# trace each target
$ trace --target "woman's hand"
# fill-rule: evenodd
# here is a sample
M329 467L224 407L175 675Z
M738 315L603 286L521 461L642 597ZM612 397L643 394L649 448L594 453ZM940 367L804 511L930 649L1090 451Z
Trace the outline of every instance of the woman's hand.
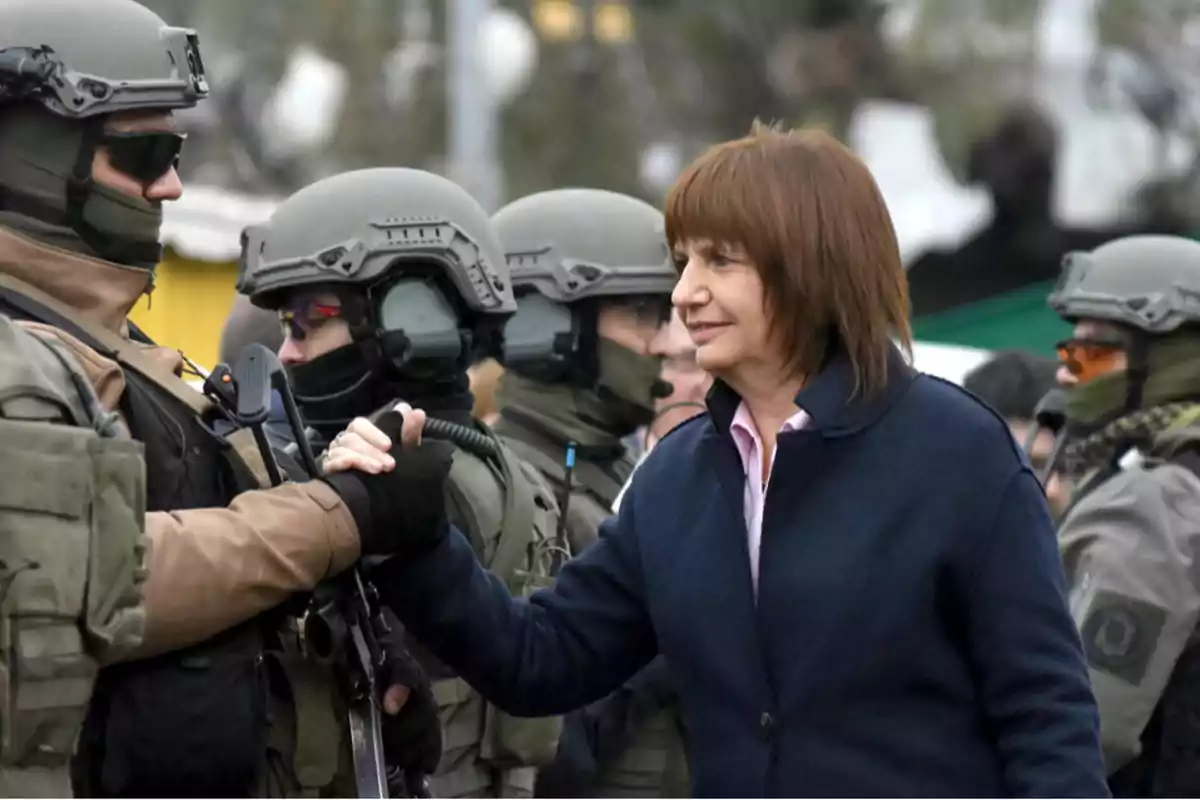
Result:
M359 417L352 420L348 427L333 439L323 456L322 469L326 475L356 469L372 475L395 468L395 460L389 453L393 446L392 439L373 422L365 417ZM405 403L398 403L392 410L403 416L404 420L400 435L402 446L419 446L426 416L424 412Z

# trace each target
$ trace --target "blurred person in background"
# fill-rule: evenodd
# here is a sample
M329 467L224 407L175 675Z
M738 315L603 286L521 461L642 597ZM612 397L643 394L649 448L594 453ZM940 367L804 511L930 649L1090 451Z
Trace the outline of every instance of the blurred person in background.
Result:
M1036 414L1039 402L1058 385L1056 377L1059 366L1057 361L1021 351L1002 351L966 375L963 382L964 388L981 398L1005 418L1017 442L1023 445L1033 435L1027 454L1035 472L1041 474L1054 452L1056 440L1055 433L1047 428L1038 428ZM1056 516L1062 513L1069 498L1068 484L1058 472L1051 472L1045 483L1046 496Z
M662 358L661 380L672 387L668 396L657 399L655 405L655 417L645 429L643 450L637 463L638 467L659 439L689 419L708 410L705 401L712 384L712 377L700 367L696 360L696 349L678 311L673 311L670 319L651 343L651 351ZM612 510L617 511L633 476L631 475L614 501Z
M1005 100L991 113L980 114L971 99L952 104L937 103L936 117L958 118L961 124L973 116L984 128L965 138L949 135L941 141L951 152L943 150L962 185L982 188L990 196L991 218L960 243L947 247L937 246L913 259L908 269L914 317L920 317L957 308L1004 293L1033 288L1057 277L1064 253L1093 249L1106 241L1126 234L1148 232L1174 232L1170 222L1158 215L1133 220L1115 219L1098 224L1080 225L1065 221L1057 210L1068 191L1061 180L1067 169L1062 121L1044 104L1026 99ZM978 99L985 106L1000 100L985 93ZM961 158L952 154L961 149Z
M666 230L680 276L672 296L697 348L697 363L715 377L708 410L660 441L637 473L618 515L603 522L598 541L560 571L555 587L523 602L476 564L467 540L448 526L408 527L409 551L379 567L377 585L411 630L493 701L520 715L563 712L606 696L660 654L667 658L685 710L694 793L700 796L1106 796L1097 713L1077 632L1069 614L1053 526L1042 492L1003 419L960 388L914 372L893 340L910 345L906 284L892 223L874 180L860 160L829 136L813 131L778 131L756 125L747 138L714 146L684 171L667 198ZM413 410L391 452L398 463L420 455L422 417Z
M656 400L654 419L648 428L647 437L647 449L651 448L670 431L695 416L706 412L705 398L712 384L712 377L700 367L696 358L696 349L678 311L674 311L668 324L663 327L651 345L652 352L663 358L661 377L663 382L671 386L671 394Z
M499 420L499 411L497 396L499 386L504 370L500 363L491 357L473 365L468 371L471 391L475 401L473 417L488 425L493 425Z
M669 390L660 380L661 358L653 349L670 309L670 293L677 276L668 256L661 212L637 198L601 190L567 189L539 193L513 201L492 217L512 271L519 310L506 327L507 370L500 387L501 415L495 429L516 452L539 468L558 494L571 553L579 553L593 545L619 491L632 469L633 459L622 439L653 419L657 400ZM660 658L607 698L568 717L558 758L539 778L539 796L687 796L690 784L679 705L667 664Z
M246 296L238 294L235 299L222 329L220 341L220 358L222 362L232 365L237 359L239 353L247 346L253 343L261 344L277 354L284 340L284 333L277 314L254 306Z
M1195 568L1200 551L1200 271L1200 243L1185 238L1147 235L1117 239L1089 252L1069 255L1050 304L1074 329L1071 338L1059 344L1063 382L1069 385L1066 425L1070 436L1062 460L1077 484L1059 534L1074 618L1080 630L1101 717L1102 742L1113 795L1123 797L1189 797L1200 795L1200 651L1195 634L1200 615L1200 575Z
M252 344L261 344L277 354L284 340L284 333L277 314L268 310L255 307L245 295L237 294L222 329L219 350L221 362L231 367L235 364L244 348ZM265 426L272 442L285 447L292 439L291 428L284 409L282 399L277 391L272 391L272 405ZM218 421L213 428L222 433L233 425L227 421Z

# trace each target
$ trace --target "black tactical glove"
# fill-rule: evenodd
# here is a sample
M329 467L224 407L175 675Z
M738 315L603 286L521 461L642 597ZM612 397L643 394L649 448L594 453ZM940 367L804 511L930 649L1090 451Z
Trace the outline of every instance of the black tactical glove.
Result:
M434 773L441 759L443 746L441 726L437 706L428 676L405 644L404 628L392 612L385 608L381 610L387 621L387 629L381 637L377 631L377 639L385 654L384 669L377 677L382 690L395 686L406 686L411 690L408 699L399 714L383 714L382 740L388 766L401 771L407 783L419 782L423 777Z
M395 411L380 416L375 425L395 443L390 453L396 462L392 471L370 474L354 470L330 475L323 478L341 497L350 510L358 527L364 556L414 556L435 546L446 533L447 525L444 485L450 471L454 447L447 442L424 438L420 447L401 447L400 442L402 416Z

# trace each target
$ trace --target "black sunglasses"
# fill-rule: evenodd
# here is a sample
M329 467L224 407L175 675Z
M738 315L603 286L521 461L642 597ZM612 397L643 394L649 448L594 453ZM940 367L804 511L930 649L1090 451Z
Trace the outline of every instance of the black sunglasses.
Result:
M155 131L113 132L105 131L100 143L107 149L112 167L147 185L152 184L167 174L170 169L178 167L186 135L174 132Z

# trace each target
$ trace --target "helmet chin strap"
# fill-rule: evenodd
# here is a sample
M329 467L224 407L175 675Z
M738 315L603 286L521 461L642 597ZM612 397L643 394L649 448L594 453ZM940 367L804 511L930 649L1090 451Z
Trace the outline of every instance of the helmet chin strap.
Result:
M66 213L69 226L76 231L86 244L98 253L102 253L103 243L101 234L84 219L84 209L93 186L93 165L97 149L102 139L104 123L103 117L94 117L83 121L80 143L66 188Z
M1141 409L1146 382L1149 376L1149 338L1147 334L1137 331L1131 337L1126 349L1127 362L1126 366L1127 382L1128 387L1125 408L1126 412L1130 412Z
M117 190L95 184L93 173L93 163L104 134L105 117L99 116L72 123L42 114L22 119L26 138L42 133L46 141L58 143L63 151L57 154L30 151L31 145L22 139L12 152L15 156L38 166L43 180L57 185L39 185L40 193L23 181L11 182L0 187L0 209L56 228L80 244L80 252L119 264L152 270L162 256L156 222L152 236L148 229L143 237L124 237L100 229L86 218L88 205L93 199L104 204L110 215L120 204L102 194L117 195ZM48 192L62 192L62 208L44 198ZM67 171L65 160L71 161L66 180L58 176Z
M87 246L102 258L116 262L131 265L156 265L161 258L162 248L158 241L122 240L118 237L100 230L85 218L85 209L95 187L93 168L94 159L103 139L105 116L96 116L83 121L80 144L66 189L66 222Z

